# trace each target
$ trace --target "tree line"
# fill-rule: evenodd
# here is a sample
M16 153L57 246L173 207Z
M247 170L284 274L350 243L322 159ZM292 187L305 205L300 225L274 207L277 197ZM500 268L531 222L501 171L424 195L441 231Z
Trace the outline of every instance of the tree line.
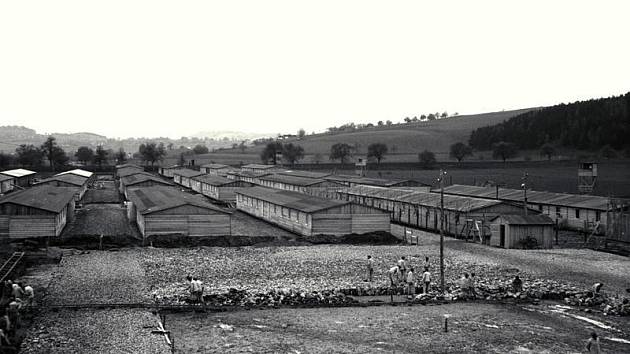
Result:
M604 156L612 150L630 149L630 93L621 96L591 100L553 106L520 114L502 123L477 129L472 132L469 141L470 146L479 150L489 150L495 148L495 144L513 144L516 149L543 149L548 150L552 145L574 148L582 150L601 150Z

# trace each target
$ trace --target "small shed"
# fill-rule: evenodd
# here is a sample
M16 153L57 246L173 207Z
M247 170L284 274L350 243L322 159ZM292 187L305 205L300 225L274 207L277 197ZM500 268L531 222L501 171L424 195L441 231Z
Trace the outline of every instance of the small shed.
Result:
M92 172L80 169L74 169L57 174L56 176L65 175L72 175L82 177L88 179L87 183L89 184L93 182L96 178L96 175Z
M128 175L120 178L119 189L120 193L124 195L128 199L128 194L127 190L130 188L146 187L161 186L173 186L172 182L166 180L150 174L144 173L137 173L139 174Z
M143 188L128 188L128 194L127 213L130 221L136 222L143 237L149 236L170 235L199 236L222 236L231 235L231 213L215 206L205 201L205 197L188 194L171 187L154 186Z
M0 194L4 194L13 190L16 183L16 178L11 176L0 174Z
M390 218L387 212L374 208L347 202L325 199L296 192L260 187L253 187L237 191L237 209L298 234L308 236L319 234L342 235L353 233L364 233L378 231L390 231Z
M244 188L249 188L255 186L253 183L230 179L224 177L213 175L202 175L191 178L191 186L193 190L215 200L216 200L228 203L232 203L236 202L236 192Z
M205 164L200 166L200 171L210 175L217 175L224 176L227 172L231 170L232 168L231 166L222 164L211 163L209 164Z
M27 187L33 184L36 174L36 172L24 169L14 169L0 172L0 174L15 178L16 185L22 187Z
M173 181L177 184L184 187L188 188L192 188L191 182L193 177L205 175L205 173L203 172L190 169L180 169L173 172Z
M57 187L49 185L42 185L15 192L0 198L0 238L8 238L13 239L26 238L55 237L60 235L67 222L71 221L74 217L75 200L76 188Z
M492 236L490 240L490 245L505 248L522 248L524 243L527 242L528 238L535 239L537 247L547 249L552 248L555 222L549 217L545 215L500 215L493 220L491 226L492 232Z
M35 184L36 186L41 185L48 185L58 187L66 187L75 188L77 191L74 199L78 202L82 199L88 188L89 178L74 174L59 174L48 178L44 179Z
M173 165L169 166L159 167L159 174L163 176L168 178L172 178L174 177L173 173L178 170L183 169L184 169L184 167L177 165Z

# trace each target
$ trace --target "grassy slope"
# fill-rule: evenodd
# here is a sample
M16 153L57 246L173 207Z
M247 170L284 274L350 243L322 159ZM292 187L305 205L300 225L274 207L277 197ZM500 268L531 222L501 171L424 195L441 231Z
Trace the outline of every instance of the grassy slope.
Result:
M288 140L286 142L293 142L303 147L307 156L303 162L310 162L313 154L322 153L325 162L333 144L342 142L353 145L358 144L360 154L366 154L369 143L380 142L387 144L391 148L395 145L401 161L411 160L416 161L418 152L427 149L435 152L439 156L447 156L450 145L456 142L467 142L471 132L476 128L488 125L494 125L531 109L516 110L470 115L463 115L435 121L410 124L400 124L332 135L322 134L306 137L300 141ZM263 147L258 145L257 147L250 147L243 153L237 150L226 150L216 153L194 156L196 162L203 163L211 161L232 164L256 162L260 162L259 154ZM173 156L169 161L175 163L177 157ZM388 161L399 160L390 155L393 159L388 156Z

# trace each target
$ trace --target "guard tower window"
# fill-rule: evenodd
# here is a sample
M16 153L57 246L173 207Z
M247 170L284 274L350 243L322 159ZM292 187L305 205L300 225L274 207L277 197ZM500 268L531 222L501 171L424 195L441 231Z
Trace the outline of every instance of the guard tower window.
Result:
M596 221L600 221L601 219L601 213L600 211L596 211L595 215L595 219Z
M579 219L580 217L580 209L577 209L576 207L575 212L575 218Z

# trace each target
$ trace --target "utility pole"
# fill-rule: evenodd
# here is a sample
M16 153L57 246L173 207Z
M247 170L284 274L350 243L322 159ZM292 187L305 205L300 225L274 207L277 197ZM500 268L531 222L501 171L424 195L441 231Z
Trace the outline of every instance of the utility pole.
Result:
M524 214L526 217L528 213L527 200L527 188L526 181L527 183L528 174L526 173L525 172L522 178L521 177L522 182L521 187L523 190L523 194L524 210Z
M440 206L441 210L440 221L440 280L441 290L442 296L445 292L445 288L444 265L444 179L447 173L441 169L438 179L440 186Z

